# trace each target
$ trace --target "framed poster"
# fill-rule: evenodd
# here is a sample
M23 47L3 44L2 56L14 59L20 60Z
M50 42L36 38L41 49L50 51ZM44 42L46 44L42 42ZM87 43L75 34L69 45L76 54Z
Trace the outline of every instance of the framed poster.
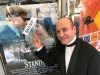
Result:
M35 38L32 35L33 32L37 32L35 33L40 34L42 35L38 35L40 39L41 40L43 45L48 49L48 53L49 51L49 49L55 46L55 41L54 37L55 33L54 34L55 30L54 32L55 23L57 19L57 3L49 3L45 4L41 4L27 5L17 5L20 7L29 11L26 12L28 12L28 16L36 18L37 20L36 28L31 29L30 33L27 35L21 36L24 38L16 38L16 40L14 36L13 36L8 32L7 31L9 30L8 28L4 30L7 30L6 32L1 34L1 33L4 29L3 27L8 24L8 21L6 21L6 12L5 12L7 7L14 7L12 6L8 6L6 7L6 6L2 9L1 10L3 10L3 17L4 18L1 25L0 26L0 36L1 38L2 37L1 39L0 37L0 42L2 44L2 48L4 49L0 50L3 60L3 61L5 68L6 71L5 71L7 75L52 75L50 74L54 75L58 75L60 74L58 69L58 65L57 64L51 65L47 65L40 59L36 56L35 57L34 51L35 53L34 48L34 46L32 44L32 38ZM6 40L4 39L6 38L10 41L9 42ZM6 33L6 37L3 37L2 36L5 35ZM7 35L11 37L9 39L7 36ZM5 8L5 10L4 11L3 9Z

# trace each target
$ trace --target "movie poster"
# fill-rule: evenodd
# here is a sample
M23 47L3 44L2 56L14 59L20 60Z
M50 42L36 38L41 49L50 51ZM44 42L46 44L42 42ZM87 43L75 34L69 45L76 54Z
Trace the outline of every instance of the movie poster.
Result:
M1 33L4 29L3 27L8 24L8 22L6 16L6 8L10 6L1 6L0 11L1 9L0 16L0 37L3 35L5 35L6 36L2 38L5 38L3 39L0 38L0 43L2 44L3 49L0 51L2 55L6 74L9 75L52 75L59 75L58 66L57 64L53 65L47 65L34 54L35 53L34 46L32 44L32 38L35 38L32 35L33 32L36 32L41 40L43 45L48 49L48 53L49 51L49 49L55 46L55 39L54 41L55 35L54 30L56 19L57 21L57 3L48 3L46 4L42 4L26 5L18 5L18 6L28 10L28 16L35 18L36 18L36 26L31 29L27 35L20 35L23 37L19 38L14 38L16 37L11 34L9 34L6 32L5 34ZM8 27L7 29L4 30L10 31ZM9 42L5 40L4 39L8 39L9 41ZM22 29L21 31L23 31Z
M100 51L100 4L99 0L92 1L90 0L86 1L88 0L82 0L80 1L82 9L82 10L80 14L80 25L79 34L81 38L87 42L88 42L92 45L99 51Z

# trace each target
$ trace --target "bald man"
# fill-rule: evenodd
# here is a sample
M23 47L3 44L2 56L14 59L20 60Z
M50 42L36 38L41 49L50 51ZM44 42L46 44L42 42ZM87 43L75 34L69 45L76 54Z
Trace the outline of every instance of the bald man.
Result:
M93 46L82 40L76 36L76 29L75 25L74 25L72 20L69 18L62 18L58 20L56 24L56 29L57 39L58 39L56 43L56 47L55 48L54 47L52 51L48 53L46 52L46 48L43 46L42 45L40 40L34 32L33 36L34 34L33 43L33 44L36 49L37 50L35 54L45 62L45 63L50 64L58 63L60 71L61 71L61 75L100 75L100 54Z

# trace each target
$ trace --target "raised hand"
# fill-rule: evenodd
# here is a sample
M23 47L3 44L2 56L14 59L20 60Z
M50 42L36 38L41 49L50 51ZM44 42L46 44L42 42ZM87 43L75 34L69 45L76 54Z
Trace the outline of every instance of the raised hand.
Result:
M42 45L41 41L38 36L34 33L33 32L33 37L32 42L35 48L37 49L41 47Z

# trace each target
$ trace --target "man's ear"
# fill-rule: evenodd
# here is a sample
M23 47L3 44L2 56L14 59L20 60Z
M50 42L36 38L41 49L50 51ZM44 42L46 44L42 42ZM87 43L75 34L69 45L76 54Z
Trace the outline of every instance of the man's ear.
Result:
M75 32L76 34L76 26L74 24L73 29Z

